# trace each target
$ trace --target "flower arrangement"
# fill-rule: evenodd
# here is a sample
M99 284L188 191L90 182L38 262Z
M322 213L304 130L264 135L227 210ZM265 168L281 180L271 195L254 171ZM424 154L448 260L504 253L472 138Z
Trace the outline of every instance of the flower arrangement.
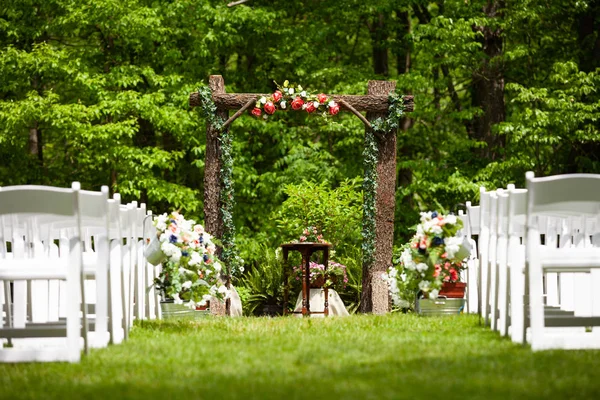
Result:
M205 231L202 225L196 224L194 220L187 220L177 211L170 214L165 213L154 218L153 223L157 230L157 236L160 243L160 248L167 258L162 264L162 270L154 282L166 298L173 299L175 303L180 304L186 303L190 308L205 306L212 296L222 300L229 297L229 292L221 275L223 266L215 254L216 246L211 235Z
M402 304L402 295L419 291L436 299L444 282L458 282L460 278L460 271L466 268L465 260L469 255L470 250L464 243L464 238L458 233L462 227L462 221L453 215L444 215L434 212L421 212L421 221L416 229L416 233L394 258L394 264L382 278L387 281L392 299L396 305Z
M323 236L315 226L309 226L303 230L302 234L296 242L303 243L328 243L323 237Z
M278 89L269 97L264 96L258 99L255 106L251 111L251 114L258 117L268 118L268 115L272 115L278 110L285 110L289 108L293 110L303 110L309 113L314 113L321 110L323 116L332 115L336 115L340 110L340 106L328 96L322 93L316 95L312 94L306 90L300 85L291 85L287 79L282 86L275 82Z
M332 261L328 262L328 267L325 271L325 265L310 261L309 265L310 275L310 283L325 287L334 287L342 290L348 282L347 269L345 265ZM293 276L296 282L301 282L303 275L302 266L298 265L293 267Z

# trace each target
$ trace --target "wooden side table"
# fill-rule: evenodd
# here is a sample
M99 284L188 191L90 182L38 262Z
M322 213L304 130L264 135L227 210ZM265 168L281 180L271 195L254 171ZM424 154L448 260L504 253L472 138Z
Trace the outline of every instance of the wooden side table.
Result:
M289 272L288 257L289 251L299 251L302 257L302 268L303 272L302 287L302 315L306 317L311 316L310 305L310 256L317 251L323 251L323 263L326 272L328 265L329 250L333 246L328 243L302 242L304 243L290 243L282 244L284 267L284 280L285 284L284 291L284 305L283 314L287 315L287 307L289 291L288 282ZM328 303L328 289L325 285L324 290L325 299L323 312L313 312L314 314L322 313L326 316L329 316Z

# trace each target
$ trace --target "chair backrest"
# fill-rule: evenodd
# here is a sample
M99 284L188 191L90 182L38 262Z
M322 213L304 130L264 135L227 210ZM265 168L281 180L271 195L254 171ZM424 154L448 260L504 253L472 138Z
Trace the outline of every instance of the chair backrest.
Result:
M528 212L529 216L534 217L541 215L578 216L584 214L596 216L600 213L600 175L590 174L579 174L559 175L547 177L536 178L530 170L526 175L528 194Z
M479 235L481 223L480 206L473 206L471 201L466 202L466 207L467 217L469 221L469 230L466 234L471 237L474 235Z

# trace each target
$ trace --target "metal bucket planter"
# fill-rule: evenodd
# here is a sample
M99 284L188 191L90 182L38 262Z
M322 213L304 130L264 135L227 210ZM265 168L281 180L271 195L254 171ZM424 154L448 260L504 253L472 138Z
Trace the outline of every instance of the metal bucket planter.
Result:
M437 299L421 298L417 298L416 303L416 312L421 315L426 316L435 316L458 315L463 313L466 299L462 298L447 298L439 295Z
M161 249L161 243L156 235L150 242L144 251L144 255L149 263L155 266L163 262L167 258Z
M201 318L205 317L210 314L210 310L207 306L204 310L195 310L190 308L185 304L177 304L172 300L165 301L161 301L160 306L161 304L162 318L165 319L194 318Z

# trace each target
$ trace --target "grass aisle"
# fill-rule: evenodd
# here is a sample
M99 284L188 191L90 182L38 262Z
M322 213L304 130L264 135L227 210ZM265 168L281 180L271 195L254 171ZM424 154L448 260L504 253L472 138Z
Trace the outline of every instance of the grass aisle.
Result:
M412 315L393 314L384 316L358 315L345 318L316 319L274 318L205 319L200 321L154 322L136 326L128 343L94 351L79 364L0 364L0 399L286 399L451 399L480 398L484 399L549 398L600 399L600 351L555 351L534 353L528 348L517 345L478 325L477 317L470 315L441 318L422 318Z

